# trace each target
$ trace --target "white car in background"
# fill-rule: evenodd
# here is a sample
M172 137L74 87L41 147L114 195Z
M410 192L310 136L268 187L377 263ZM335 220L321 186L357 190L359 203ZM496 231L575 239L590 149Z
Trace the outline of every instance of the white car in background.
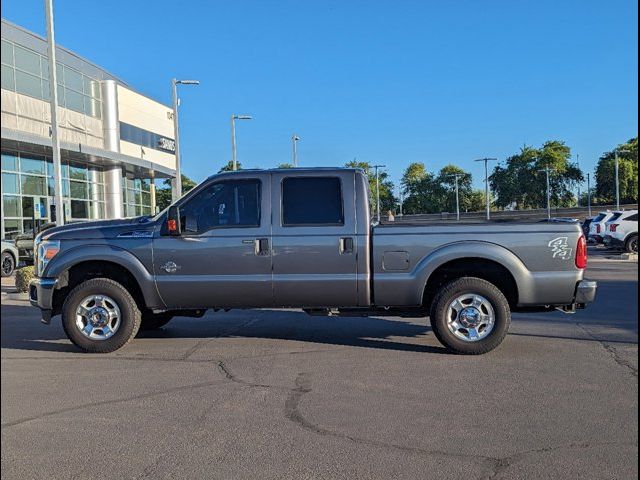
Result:
M605 224L605 230L604 243L608 248L623 249L630 253L638 253L638 210L615 211Z
M1 277L7 277L12 275L18 263L18 251L13 242L5 240L2 240L1 269Z
M600 212L597 216L593 218L592 222L590 223L589 230L588 240L597 244L603 243L604 239L605 231L605 223L612 217L614 212L610 211L606 211L604 212Z

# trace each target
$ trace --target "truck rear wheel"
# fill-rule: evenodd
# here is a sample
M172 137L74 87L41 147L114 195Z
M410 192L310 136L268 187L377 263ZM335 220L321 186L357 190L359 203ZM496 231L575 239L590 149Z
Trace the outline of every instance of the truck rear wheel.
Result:
M108 353L117 350L134 338L140 326L141 320L141 313L134 299L124 286L113 280L105 278L94 278L83 282L76 286L67 297L62 307L62 325L69 339L77 346L86 352L95 353Z
M507 334L511 319L509 303L503 293L493 284L485 280L474 277L463 277L452 281L442 287L435 297L431 306L430 319L432 328L439 341L450 350L456 353L473 355L486 353L497 347Z

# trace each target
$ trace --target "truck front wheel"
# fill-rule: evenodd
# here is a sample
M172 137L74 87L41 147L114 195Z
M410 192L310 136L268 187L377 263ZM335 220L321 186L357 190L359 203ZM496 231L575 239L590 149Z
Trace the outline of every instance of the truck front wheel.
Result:
M486 353L497 347L507 334L511 319L509 303L503 293L493 284L485 280L474 277L463 277L452 281L443 286L436 295L431 306L430 317L432 329L440 342L448 349L456 353L473 355Z
M76 286L67 297L62 307L62 324L66 334L73 343L85 352L96 353L108 353L117 350L134 338L140 326L141 320L141 313L134 299L123 285L113 280L106 278L94 278L85 281Z

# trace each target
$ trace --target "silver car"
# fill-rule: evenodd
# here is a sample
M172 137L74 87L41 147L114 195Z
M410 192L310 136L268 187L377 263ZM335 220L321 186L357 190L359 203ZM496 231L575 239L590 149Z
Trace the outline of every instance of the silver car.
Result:
M2 240L1 273L2 277L6 277L11 276L14 272L18 262L18 250L12 242L6 240Z

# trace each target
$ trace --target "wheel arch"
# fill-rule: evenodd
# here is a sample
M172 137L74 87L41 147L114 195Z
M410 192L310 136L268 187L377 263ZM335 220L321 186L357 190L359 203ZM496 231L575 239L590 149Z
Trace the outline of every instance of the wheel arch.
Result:
M429 306L437 289L445 283L454 279L464 276L470 276L484 279L494 284L503 291L509 302L510 306L514 307L518 304L520 292L528 271L524 264L514 253L499 245L487 242L475 241L465 241L446 245L436 250L422 260L418 266L421 290L419 294L423 306Z
M60 258L56 258L46 268L43 276L58 278L58 285L54 293L53 307L55 312L60 312L61 304L65 295L75 286L82 281L92 278L110 278L126 286L140 306L165 308L163 303L157 292L154 279L139 259L128 251L112 246L105 253L105 246L88 246L78 247L62 253Z

